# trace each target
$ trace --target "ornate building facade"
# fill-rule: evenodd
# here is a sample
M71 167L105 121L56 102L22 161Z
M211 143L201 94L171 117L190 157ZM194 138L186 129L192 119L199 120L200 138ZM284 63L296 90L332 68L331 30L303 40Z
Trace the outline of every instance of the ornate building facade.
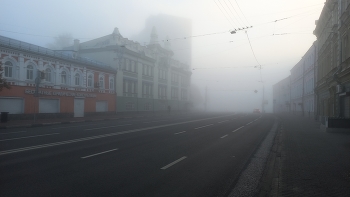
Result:
M42 47L1 36L0 37L0 60L4 66L3 76L11 86L11 89L3 89L0 93L0 112L9 112L12 118L30 118L35 114L40 117L81 117L96 114L107 113L115 113L116 94L115 89L116 70L102 63L88 59L75 56L71 53L65 53L51 50ZM36 84L39 84L37 92L36 89ZM99 86L96 85L98 81Z
M341 117L350 118L350 97L350 82L349 59L349 52L348 48L349 44L348 36L350 23L349 16L349 7L350 1L346 0L327 0L318 21L316 21L316 28L313 33L317 36L319 44L318 51L317 74L317 85L315 89L317 96L318 117L322 122L325 118L332 117Z
M187 110L189 106L189 91L191 75L190 66L172 58L174 54L171 50L170 42L165 42L164 46L159 45L158 36L155 28L153 28L150 37L150 43L146 46L142 46L138 43L127 39L122 36L116 27L112 34L108 35L89 41L81 43L76 39L74 46L65 49L72 50L80 56L89 57L113 66L118 71L116 79L117 105L117 112L149 111L180 110Z

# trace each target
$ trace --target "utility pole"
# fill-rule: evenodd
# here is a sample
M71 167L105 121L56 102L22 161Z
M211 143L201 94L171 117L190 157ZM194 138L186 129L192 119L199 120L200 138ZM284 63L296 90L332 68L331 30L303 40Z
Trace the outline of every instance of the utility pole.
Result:
M263 95L262 108L262 113L265 113L264 108L265 103L264 94L264 84L262 81L263 87L263 93L262 91Z
M207 87L206 85L205 92L205 111L207 111Z

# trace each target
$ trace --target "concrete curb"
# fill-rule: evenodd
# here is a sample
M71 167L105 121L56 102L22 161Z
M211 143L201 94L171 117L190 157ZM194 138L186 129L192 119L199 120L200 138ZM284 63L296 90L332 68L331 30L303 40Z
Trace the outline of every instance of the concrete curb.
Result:
M275 117L275 121L271 129L267 135L263 140L256 151L253 155L249 162L247 166L241 173L235 186L231 192L228 196L231 197L236 197L257 196L260 191L261 180L263 177L265 169L268 163L267 162L272 149L279 125L279 121Z

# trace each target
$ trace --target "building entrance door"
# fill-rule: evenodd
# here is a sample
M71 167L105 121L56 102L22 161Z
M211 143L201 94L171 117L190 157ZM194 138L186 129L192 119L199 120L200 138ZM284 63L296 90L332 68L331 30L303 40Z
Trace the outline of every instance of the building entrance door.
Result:
M84 117L84 99L74 99L74 117Z

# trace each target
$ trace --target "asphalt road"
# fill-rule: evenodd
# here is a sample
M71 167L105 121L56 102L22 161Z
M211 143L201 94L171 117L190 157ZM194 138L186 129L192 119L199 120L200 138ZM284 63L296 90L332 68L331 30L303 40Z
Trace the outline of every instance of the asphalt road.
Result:
M117 119L112 121L90 122L56 125L33 128L22 128L2 130L0 134L0 196L163 196L227 196L234 186L240 173L248 163L249 159L272 127L274 120L273 116L256 114L182 114L169 116L131 119Z

